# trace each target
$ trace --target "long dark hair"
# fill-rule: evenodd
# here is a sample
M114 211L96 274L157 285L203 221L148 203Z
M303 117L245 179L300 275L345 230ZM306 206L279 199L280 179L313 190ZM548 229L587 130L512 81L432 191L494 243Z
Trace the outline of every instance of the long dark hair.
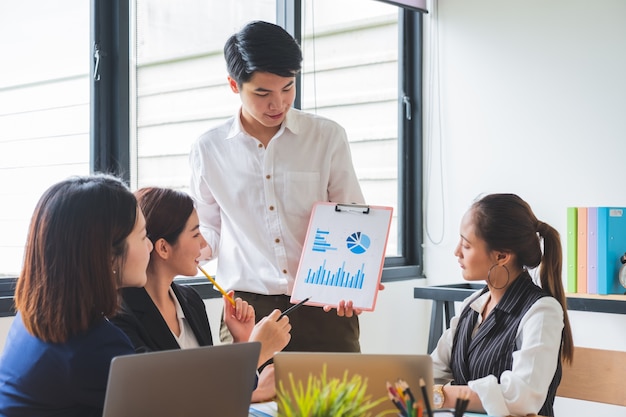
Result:
M118 308L117 279L112 269L122 267L127 249L126 238L134 229L137 213L137 205L135 197L120 179L106 174L97 174L92 176L74 177L57 183L44 192L35 209L30 225L25 249L24 262L15 291L15 304L29 332L46 342L63 343L72 336L82 333L104 317L114 315Z
M564 324L562 348L562 356L565 361L571 362L573 358L573 339L567 311L567 304L562 279L562 247L558 231L546 223L538 220L529 205L516 194L491 194L481 198L472 205L475 234L480 238L485 241L489 250L509 251L515 254L519 268L540 266L539 272L541 287L561 304L563 310ZM543 255L540 238L543 238Z

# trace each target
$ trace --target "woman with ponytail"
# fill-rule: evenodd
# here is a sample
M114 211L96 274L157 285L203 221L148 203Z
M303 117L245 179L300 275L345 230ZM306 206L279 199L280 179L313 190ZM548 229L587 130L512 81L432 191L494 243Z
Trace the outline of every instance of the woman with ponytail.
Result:
M573 358L573 343L562 279L562 249L559 234L553 227L537 219L529 205L516 194L490 194L474 202L462 219L459 240L455 253L466 281L486 281L486 286L465 300L458 315L452 319L450 328L443 334L432 356L434 364L435 377L450 380L450 384L434 386L435 407L453 407L458 397L470 395L469 409L497 416L537 414L545 416L554 416L553 403L561 377L561 361L571 362ZM534 282L527 270L539 267L539 282Z

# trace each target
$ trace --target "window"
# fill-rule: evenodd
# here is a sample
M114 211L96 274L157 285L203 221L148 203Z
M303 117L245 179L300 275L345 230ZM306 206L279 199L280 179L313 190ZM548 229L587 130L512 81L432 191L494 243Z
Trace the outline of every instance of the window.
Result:
M192 0L173 3L166 0L131 0L130 37L133 41L130 97L132 113L129 169L132 188L153 185L187 189L190 173L186 157L192 142L203 132L233 114L239 106L239 98L228 89L222 47L227 37L248 21L256 19L278 22L293 31L297 27L304 54L300 108L336 119L348 130L355 166L368 202L393 206L395 212L384 278L416 276L421 272L421 197L418 189L421 179L419 105L421 16L415 12L405 12L389 4L368 0L243 0L235 2ZM12 41L0 44L0 52L4 57L0 82L0 204L0 277L14 277L19 273L29 220L38 198L48 186L71 175L83 175L90 172L90 153L99 151L90 149L90 70L91 56L89 2L78 0L51 2L44 0L28 0L2 5L0 35ZM414 120L407 125L405 101L412 104Z
M131 158L135 167L131 182L138 187L149 186L163 186L187 190L191 173L188 164L188 155L192 143L200 134L231 116L238 110L239 99L227 86L227 75L222 52L224 44L229 36L250 20L260 20L275 21L276 7L274 0L239 0L235 2L196 0L185 0L183 4L166 0L137 0L135 35L136 39L135 96L136 103L135 148Z
M349 0L305 0L303 4L302 44L305 58L302 86L302 109L327 116L339 122L346 128L351 145L354 164L367 201L372 204L394 206L394 216L388 242L383 280L403 279L421 275L422 243L421 172L421 39L422 17L420 13L373 1Z
M301 92L303 110L322 115L338 122L345 128L350 141L354 165L366 200L370 204L390 206L394 207L394 217L387 246L387 256L399 255L398 236L398 162L397 158L398 136L398 7L373 1L353 0L305 0L303 8L303 76Z
M0 86L0 198L0 277L16 277L22 265L23 249L31 215L40 196L50 185L71 175L89 174L89 63L89 3L82 0L66 0L58 3L45 0L25 0L16 2L3 2L0 12L2 22L0 26L0 56L2 56Z
M285 28L302 28L302 32L295 34L302 46L304 57L297 107L331 118L344 126L350 138L354 164L367 201L373 204L394 206L394 218L387 248L387 255L396 259L390 265L401 267L417 261L419 254L405 255L406 250L415 252L419 244L405 244L406 229L417 223L403 219L400 180L405 177L398 162L399 133L404 133L398 122L405 110L400 107L399 52L406 44L399 32L403 25L400 21L402 14L396 6L374 1L352 0L308 0L301 3L301 16L286 16ZM228 89L222 49L226 38L250 20L277 21L277 10L297 10L296 2L257 1L213 4L195 0L187 0L185 9L165 0L157 1L136 0L136 83L135 94L136 106L135 145L131 160L134 167L131 182L137 187L153 185L187 190L190 176L188 153L192 143L200 134L234 114L240 106L238 97ZM411 240L421 242L419 234L411 233ZM413 268L400 276L415 275L417 270Z

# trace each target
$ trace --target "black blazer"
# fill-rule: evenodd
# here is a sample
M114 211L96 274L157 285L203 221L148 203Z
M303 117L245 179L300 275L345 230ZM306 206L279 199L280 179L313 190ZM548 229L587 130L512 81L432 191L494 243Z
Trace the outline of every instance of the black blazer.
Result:
M110 321L123 330L130 339L137 352L159 351L180 348L177 342L159 311L147 292L144 288L124 288L119 291L123 299L121 312ZM187 320L200 346L212 346L213 341L205 305L199 294L191 287L172 283L172 288L178 299Z

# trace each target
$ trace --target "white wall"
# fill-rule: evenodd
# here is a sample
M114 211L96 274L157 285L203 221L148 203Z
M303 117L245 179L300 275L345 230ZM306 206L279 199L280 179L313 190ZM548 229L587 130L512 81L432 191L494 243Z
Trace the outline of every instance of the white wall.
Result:
M427 160L425 196L427 205L425 225L433 239L425 242L425 269L429 285L460 282L459 267L452 253L458 239L458 223L469 205L480 193L515 192L531 204L538 218L556 227L563 237L566 232L566 206L626 206L626 164L624 159L626 147L626 2L619 0L600 0L592 2L575 0L527 1L479 0L446 0L435 3L432 12L424 18L428 25L425 88L427 119ZM570 312L576 345L626 351L626 315ZM557 415L578 416L591 415L626 416L626 409L617 407L585 409L588 404L558 399L556 405Z

